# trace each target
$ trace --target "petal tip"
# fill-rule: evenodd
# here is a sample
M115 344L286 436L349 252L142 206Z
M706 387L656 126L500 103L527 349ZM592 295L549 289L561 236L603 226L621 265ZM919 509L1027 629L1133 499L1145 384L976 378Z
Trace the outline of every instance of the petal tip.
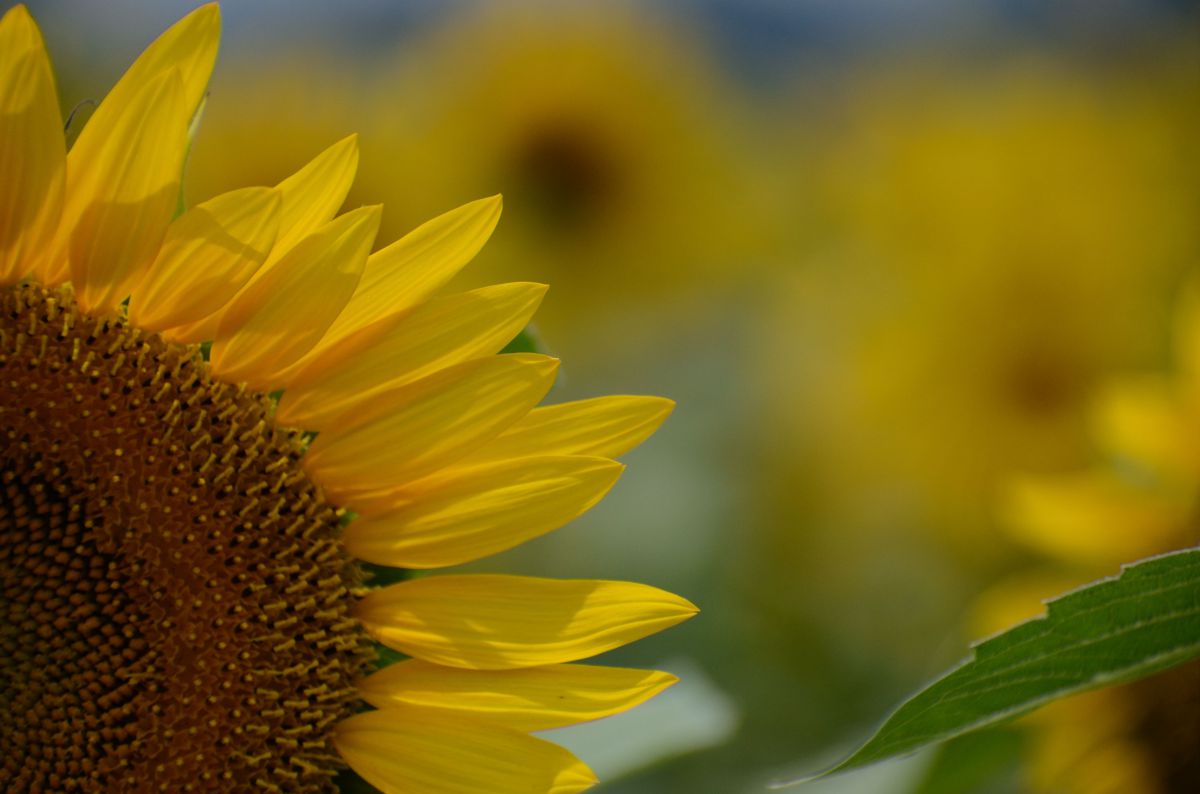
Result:
M28 25L33 23L32 16L27 7L23 2L15 5L6 12L0 20L5 24L16 24L18 23Z
M177 25L184 26L207 39L219 39L221 31L222 19L219 3L214 1L207 3L196 8L183 18Z
M214 0L197 7L193 13L200 19L209 19L220 22L221 16L220 3Z
M576 761L564 769L556 776L549 794L577 794L593 787L599 783L599 779L589 767L581 761Z
M699 607L689 600L681 596L665 591L661 591L665 596L665 605L673 607L677 618L681 621L687 620L697 615L701 611Z

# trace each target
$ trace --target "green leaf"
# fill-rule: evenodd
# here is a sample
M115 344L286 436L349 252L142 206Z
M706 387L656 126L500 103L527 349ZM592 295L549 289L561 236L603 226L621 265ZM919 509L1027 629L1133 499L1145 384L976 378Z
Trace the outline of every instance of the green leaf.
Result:
M784 786L867 765L891 757L913 752L924 746L1021 716L1051 701L1080 692L1142 678L1200 656L1200 549L1189 549L1126 565L1120 576L1094 583L1048 602L1048 615L1022 624L975 645L974 656L900 706L865 745L836 766L813 777L779 783Z
M516 335L501 351L501 353L546 353L547 349L539 334L531 324Z

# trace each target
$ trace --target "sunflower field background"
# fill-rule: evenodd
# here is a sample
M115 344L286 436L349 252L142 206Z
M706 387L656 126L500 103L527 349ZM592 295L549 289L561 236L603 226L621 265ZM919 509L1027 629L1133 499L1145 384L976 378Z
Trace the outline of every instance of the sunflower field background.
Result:
M483 195L504 194L504 216L489 245L456 282L465 289L497 281L541 281L551 287L524 344L563 358L556 401L610 392L669 395L679 406L661 432L627 459L632 470L598 508L558 532L465 569L652 582L695 601L703 613L689 624L604 656L609 663L671 671L683 682L632 713L552 733L598 772L605 794L762 791L770 781L825 767L861 741L896 702L962 657L969 641L1041 612L1040 599L1116 572L1122 562L1200 543L1195 516L1200 486L1200 409L1194 392L1200 363L1200 149L1200 19L1191 3L1092 3L713 0L598 3L236 0L223 4L225 39L184 186L190 204L245 184L274 184L327 145L358 131L362 165L346 206L385 203L380 238L392 240L427 219ZM1065 701L1019 721L892 764L811 784L812 792L1144 792L1200 791L1200 669L1193 663L1150 680ZM197 2L30 0L55 58L65 114L102 95L142 47Z

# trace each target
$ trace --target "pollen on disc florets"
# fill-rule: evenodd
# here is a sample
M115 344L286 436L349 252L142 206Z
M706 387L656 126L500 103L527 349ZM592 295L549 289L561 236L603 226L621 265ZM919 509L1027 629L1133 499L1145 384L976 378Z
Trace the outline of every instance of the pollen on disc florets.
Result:
M69 291L22 285L0 290L0 791L242 792L330 790L339 761L328 737L332 726L356 707L353 683L370 665L373 653L349 611L360 577L338 542L338 512L321 497L300 468L300 436L271 425L269 399L211 379L199 352L130 327L121 320L92 318L77 309Z

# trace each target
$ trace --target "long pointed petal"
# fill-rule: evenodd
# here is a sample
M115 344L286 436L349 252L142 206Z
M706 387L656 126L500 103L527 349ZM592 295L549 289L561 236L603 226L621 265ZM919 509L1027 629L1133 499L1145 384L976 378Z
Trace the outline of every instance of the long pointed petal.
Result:
M110 135L125 107L149 85L171 71L178 71L180 79L181 104L189 118L196 111L205 93L218 52L221 28L221 16L218 4L214 2L197 8L164 32L146 48L109 92L88 120L72 149L71 164L93 156L94 147L102 147L104 139Z
M617 395L588 399L536 408L491 442L455 465L465 467L531 455L584 455L617 458L643 442L663 423L673 410L675 403L667 398L648 396L621 396Z
M330 341L334 342L389 315L414 306L451 278L476 255L489 238L499 218L502 206L501 196L495 196L466 204L425 223L399 240L371 255L358 290L346 310L330 330Z
M359 713L336 725L333 742L351 768L384 794L546 794L576 794L597 783L595 776L586 766L562 747L517 731L431 709L406 707Z
M442 483L438 488L415 496L409 503L375 515L361 516L347 527L344 542L349 553L358 558L383 565L412 568L442 567L472 561L510 548L562 526L591 508L612 488L624 467L620 464L602 457L528 457L466 472L458 479Z
M329 147L298 171L275 186L281 197L279 228L275 242L265 262L254 275L246 289L267 276L298 243L332 220L343 203L353 181L358 165L357 135L350 135ZM171 329L164 335L168 340L180 343L192 343L215 339L224 311L216 311L203 319Z
M332 219L344 202L356 174L359 159L357 135L352 134L329 147L298 171L277 185L282 197L280 232L271 259L276 260L311 233L317 230Z
M698 611L695 606L680 597L646 585L599 580L560 580L498 575L459 575L419 578L373 591L356 606L355 615L377 641L414 657L438 664L475 669L502 669L539 666L587 658L641 638L688 619Z
M277 413L278 422L317 431L385 389L412 382L450 365L498 352L530 320L546 290L543 284L516 283L483 288L426 302L375 331L376 326L364 328L328 347L324 338L289 382Z
M158 331L198 320L224 307L261 266L274 242L279 224L279 194L274 189L257 187L232 191L195 206L171 223L156 260L131 296L129 311L130 321L139 328Z
M212 372L228 382L244 382L263 391L278 387L278 375L305 354L318 341L353 292L380 222L380 208L374 205L347 213L300 242L262 277L240 292L223 314L211 352Z
M130 293L156 255L176 205L185 150L189 113L184 104L179 71L159 74L114 114L105 139L90 146L87 160L74 157L75 149L68 158L67 193L62 219L64 228L70 229L70 271L78 303L87 312L113 311Z
M597 719L615 714L639 705L677 682L677 677L663 672L579 664L566 664L508 670L471 670L447 667L413 659L388 666L358 683L358 690L368 702L380 709L408 705L446 709L522 731L540 731Z
M324 429L303 458L306 470L324 487L329 496L354 510L353 495L377 491L430 473L485 443L527 412L550 390L558 364L556 359L532 354L511 354L472 360L440 371L421 380L380 394L363 405L355 414Z
M174 166L175 193L170 196L170 211L174 209L182 164L183 150L175 157L174 148L185 146L187 125L198 106L208 83L218 50L220 33L220 11L214 2L195 10L158 37L130 67L93 113L67 156L67 187L60 238L65 241L82 218L86 221L97 205L114 199L114 190L105 190L103 180L95 184L96 162L112 160L114 147L149 146L170 152L171 156L160 159L179 162ZM159 140L149 135L141 142L130 141L128 129L139 117L131 109L151 93L152 89L171 74L175 74L171 115L182 117L183 141L177 142L173 131L169 134L170 140ZM39 275L47 283L59 283L69 278L74 281L82 265L67 264L67 246L61 246ZM144 213L141 236L157 245L171 212L159 224L156 211ZM91 300L96 308L109 306L112 299L105 295L95 295ZM146 161L146 157L127 147L125 159ZM123 208L112 212L128 223L133 211ZM118 292L131 286L121 280L111 286ZM162 114L161 108L145 108L143 103L141 111ZM126 195L117 199L122 203L132 201L134 197ZM127 269L126 263L120 262L112 270ZM77 247L72 235L72 258ZM114 299L123 300L128 292Z
M63 198L65 171L65 145L55 83L40 31L24 6L18 5L8 11L0 22L0 284L14 283L34 269L50 247L51 238L58 224Z

